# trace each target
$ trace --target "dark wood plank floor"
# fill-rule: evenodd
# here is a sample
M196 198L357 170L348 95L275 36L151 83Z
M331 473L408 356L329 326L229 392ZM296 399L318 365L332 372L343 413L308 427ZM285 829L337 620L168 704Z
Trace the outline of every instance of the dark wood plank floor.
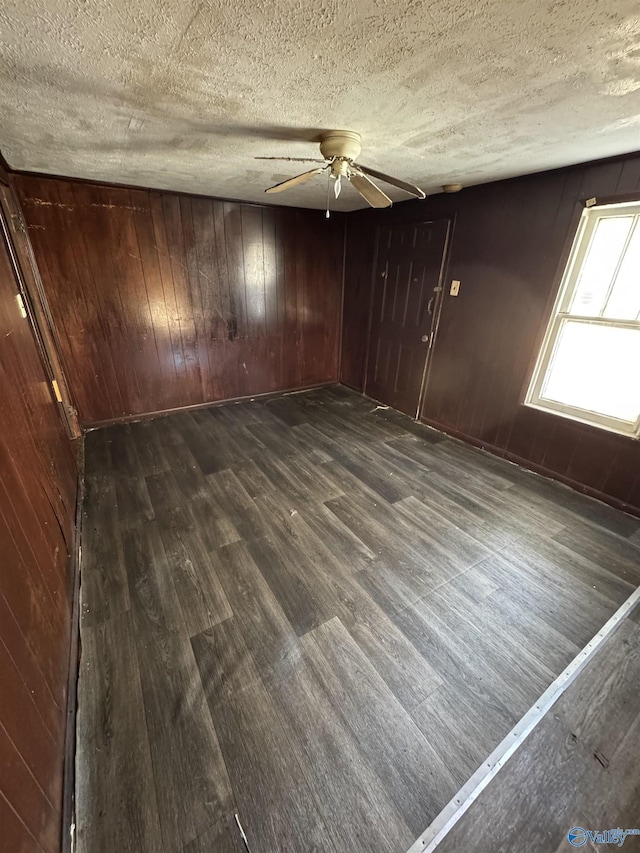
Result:
M91 432L86 441L87 481L82 564L82 639L77 758L77 833L80 852L242 850L232 815L238 811L253 852L403 853L518 720L640 582L639 521L430 430L339 386L300 394L178 413L165 418Z
M568 832L575 827L594 832L619 828L640 830L640 770L638 766L638 745L640 737L640 707L637 699L640 675L640 607L624 620L524 743L438 846L438 853L456 853L467 850L483 853L512 850L535 851L569 851L576 848L568 840ZM628 836L622 845L624 851L640 851L640 836ZM592 843L589 839L583 847L585 851L619 849L618 845ZM577 841L584 836L577 832Z

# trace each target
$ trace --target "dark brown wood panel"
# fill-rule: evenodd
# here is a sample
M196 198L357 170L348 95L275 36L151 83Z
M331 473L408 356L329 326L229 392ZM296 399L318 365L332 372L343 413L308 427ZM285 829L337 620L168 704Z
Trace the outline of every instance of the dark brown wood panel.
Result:
M423 419L443 430L640 514L640 442L523 406L521 402L559 282L559 278L577 222L581 202L591 197L609 197L640 192L640 153L629 156L466 189L456 195L438 195L421 202L407 202L387 212L361 212L348 218L343 335L342 378L350 386L363 390L367 352L363 305L370 299L376 228L381 224L418 222L430 217L453 216L455 223L440 324L423 410ZM447 295L451 279L462 281L459 297Z
M69 554L72 547L76 492L76 475L73 457L29 321L23 318L16 298L19 287L5 242L0 235L0 484L0 738L0 801L3 850L55 853L59 848L71 605Z
M368 342L372 278L373 271L372 266L375 247L371 240L371 223L356 215L349 215L346 221L345 238L348 249L345 254L345 270L344 275L345 285L343 299L343 322L341 348L341 382L361 391L364 387L365 373L365 358Z
M221 400L336 381L338 377L343 249L343 217L337 216L327 223L317 211L271 208L154 191L129 189L17 174L15 180L56 329L75 404L84 425Z

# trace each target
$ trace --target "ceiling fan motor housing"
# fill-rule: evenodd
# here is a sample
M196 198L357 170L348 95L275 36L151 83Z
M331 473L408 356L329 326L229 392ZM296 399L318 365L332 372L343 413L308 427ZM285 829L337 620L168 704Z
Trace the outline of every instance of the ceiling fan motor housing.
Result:
M325 159L342 158L349 160L355 160L361 154L361 136L356 132L344 130L338 130L325 133L321 136L320 147L320 152Z

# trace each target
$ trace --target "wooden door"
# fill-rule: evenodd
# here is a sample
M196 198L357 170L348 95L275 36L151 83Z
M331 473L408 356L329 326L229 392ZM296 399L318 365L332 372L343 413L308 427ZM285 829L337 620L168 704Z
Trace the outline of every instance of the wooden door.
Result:
M69 551L72 547L76 497L76 473L72 451L62 423L33 330L16 297L22 296L8 245L0 231L0 753L3 759L0 774L0 849L15 851L58 851L61 826L62 783L71 618Z
M418 415L428 368L428 360L433 347L442 297L442 279L451 223L448 218L424 223L380 226L378 235L366 377L365 393L377 400L414 417Z
M0 190L0 228L3 234L16 281L25 309L28 314L34 337L39 347L43 365L54 390L61 418L70 438L80 438L81 431L60 355L60 349L37 265L20 205L12 186L1 185Z

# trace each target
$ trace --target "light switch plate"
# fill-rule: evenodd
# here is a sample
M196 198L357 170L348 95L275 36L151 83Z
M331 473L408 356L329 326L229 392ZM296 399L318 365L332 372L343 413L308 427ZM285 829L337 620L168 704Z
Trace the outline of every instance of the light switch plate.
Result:
M458 296L459 292L460 285L460 281L458 280L452 280L450 290L450 295L453 296Z

